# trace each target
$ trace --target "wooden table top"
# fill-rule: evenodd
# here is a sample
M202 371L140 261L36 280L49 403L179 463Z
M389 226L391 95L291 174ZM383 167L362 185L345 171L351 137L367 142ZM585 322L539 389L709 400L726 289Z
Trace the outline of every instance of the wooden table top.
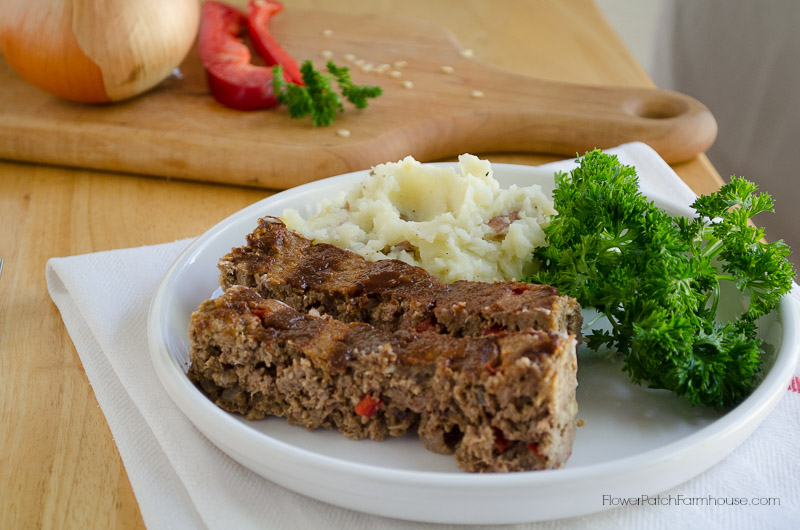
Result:
M115 443L75 350L45 284L45 265L48 258L166 242L200 234L223 218L268 195L269 191L0 161L0 257L6 258L0 282L0 456L0 528L60 527L141 528L143 524L137 503ZM591 0L567 0L558 2L389 0L382 2L351 0L330 3L319 0L285 1L286 8L316 8L349 12L393 14L432 20L450 27L464 46L473 49L476 56L512 72L553 80L602 85L653 86L649 78ZM673 168L698 193L707 193L720 187L722 180L704 155ZM556 157L510 153L485 155L493 162L536 164L552 161Z

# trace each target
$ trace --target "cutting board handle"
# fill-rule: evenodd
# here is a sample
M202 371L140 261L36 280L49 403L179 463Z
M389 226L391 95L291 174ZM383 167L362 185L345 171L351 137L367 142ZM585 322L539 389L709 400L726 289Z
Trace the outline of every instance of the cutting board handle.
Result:
M706 151L713 143L717 134L717 123L709 109L699 101L685 94L652 88L590 86L545 81L499 71L495 73L505 78L503 82L494 84L499 93L485 95L487 108L478 104L467 122L480 115L480 134L471 134L463 139L475 152L508 151L542 152L573 156L595 148L607 148L633 141L641 141L651 146L670 164L689 160Z

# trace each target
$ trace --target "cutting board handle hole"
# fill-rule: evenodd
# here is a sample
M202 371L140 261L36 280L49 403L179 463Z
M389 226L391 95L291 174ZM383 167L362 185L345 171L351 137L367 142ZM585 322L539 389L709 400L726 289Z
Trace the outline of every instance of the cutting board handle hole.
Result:
M627 100L623 105L624 110L628 113L644 118L657 120L674 118L683 114L689 110L688 104L683 101L666 97L659 97L659 98Z

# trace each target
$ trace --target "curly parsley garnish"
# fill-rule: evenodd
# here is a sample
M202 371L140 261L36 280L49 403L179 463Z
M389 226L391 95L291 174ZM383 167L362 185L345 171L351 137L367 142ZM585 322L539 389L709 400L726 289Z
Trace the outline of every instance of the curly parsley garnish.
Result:
M764 231L747 222L759 212L774 211L771 196L757 193L757 185L735 176L716 193L698 198L692 205L699 216L693 219L673 218L645 198L639 191L635 168L621 164L616 157L596 150L587 154L570 174L557 174L553 202L558 213L545 231L550 245L533 252L541 268L529 281L554 285L562 292L573 296L585 307L594 307L608 318L612 331L594 330L587 337L591 349L609 348L623 354L625 371L635 383L673 391L695 405L709 405L718 409L735 405L749 394L758 380L763 354L760 341L756 336L756 319L772 311L791 288L794 272L786 257L791 253L784 241L763 242ZM716 322L720 285L728 281L743 293L744 310L733 322Z

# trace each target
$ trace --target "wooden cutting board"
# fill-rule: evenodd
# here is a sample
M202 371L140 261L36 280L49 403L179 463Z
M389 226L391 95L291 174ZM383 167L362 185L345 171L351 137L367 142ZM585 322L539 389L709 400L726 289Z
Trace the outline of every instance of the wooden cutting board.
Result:
M605 148L633 140L648 143L670 163L685 161L705 151L716 138L716 122L706 107L686 95L653 89L582 86L540 80L503 71L474 58L466 57L450 31L435 23L405 18L287 10L273 19L270 29L298 61L311 58L319 69L326 63L321 52L329 50L337 64L351 66L355 83L381 85L385 93L364 110L349 108L329 127L313 127L310 120L291 120L283 109L243 112L223 108L209 94L196 46L181 66L182 78L170 78L150 92L124 103L94 106L61 101L28 85L0 59L0 158L279 189L413 155L424 162L470 152L515 151L575 155L596 147ZM346 53L375 66L388 63L401 77L365 71L345 58ZM338 133L341 129L349 130L349 137Z

